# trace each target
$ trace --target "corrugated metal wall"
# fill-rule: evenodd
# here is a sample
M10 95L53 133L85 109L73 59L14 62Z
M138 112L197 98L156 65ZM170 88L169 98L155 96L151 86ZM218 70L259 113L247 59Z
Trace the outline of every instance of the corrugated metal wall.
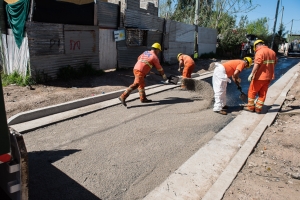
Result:
M164 39L164 62L168 63L173 64L177 62L177 57L178 53L182 53L190 55L192 55L194 51L194 48L195 26L178 22L173 21L171 20L167 20L166 23L166 33Z
M99 63L100 69L104 70L107 69L115 69L117 66L117 52L116 43L114 40L114 30L110 29L99 29Z
M30 58L32 74L34 75L38 73L45 73L49 76L55 78L59 68L67 66L77 67L84 64L86 62L92 64L95 69L99 69L99 30L98 26L86 26L68 25L56 24L36 23L28 22L26 26L30 54Z
M118 27L119 20L120 6L116 4L103 2L99 1L96 3L98 4L97 7L98 11L97 12L97 16L98 26L102 28L112 28L117 29Z
M28 22L26 24L26 29L28 37L29 43L28 42L29 48L30 56L53 55L65 54L64 53L64 41L63 24L42 23Z
M198 27L198 52L199 56L204 53L208 53L212 52L216 53L217 36L218 34L216 29L206 28L202 27Z
M1 53L4 55L1 55L0 54L1 58L3 56L3 61L4 59L3 65L3 69L5 74L12 74L13 72L17 72L24 77L26 76L29 58L28 42L28 38L24 36L20 49L17 45L15 41L15 38L10 28L8 31L7 31L9 35L3 34L0 36L2 40L2 45L0 41L1 48L2 46L3 48Z
M126 9L125 14L124 26L127 28L132 27L134 27L142 29L155 29L161 32L163 31L163 25L164 19L156 16L134 10L132 10Z

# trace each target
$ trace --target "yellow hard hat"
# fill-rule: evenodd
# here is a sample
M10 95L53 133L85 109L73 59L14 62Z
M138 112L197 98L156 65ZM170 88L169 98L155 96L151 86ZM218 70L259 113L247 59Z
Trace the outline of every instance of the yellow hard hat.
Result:
M153 48L158 49L161 51L163 51L161 49L161 45L158 43L154 43L152 46Z
M252 61L253 62L251 57L244 57L244 59L248 64L246 68L248 68L252 65Z
M182 54L183 53L181 53L180 52L177 56L177 61Z
M256 49L256 45L260 43L264 43L264 41L259 39L260 40L256 40L254 43L253 48L255 52Z

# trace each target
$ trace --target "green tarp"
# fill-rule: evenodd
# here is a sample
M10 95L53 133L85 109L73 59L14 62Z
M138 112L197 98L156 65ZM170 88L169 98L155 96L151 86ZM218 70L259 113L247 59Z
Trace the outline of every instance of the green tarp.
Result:
M18 2L11 4L7 4L6 7L7 15L8 19L8 23L9 23L14 35L17 46L20 48L21 45L23 40L24 33L24 29L27 18L29 7L29 0L19 0Z

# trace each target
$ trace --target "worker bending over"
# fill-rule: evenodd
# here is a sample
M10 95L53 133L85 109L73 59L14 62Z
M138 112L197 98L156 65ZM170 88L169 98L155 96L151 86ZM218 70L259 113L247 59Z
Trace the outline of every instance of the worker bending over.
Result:
M255 53L254 66L251 73L248 78L248 81L251 82L249 87L248 94L248 103L244 109L245 110L253 112L260 113L266 98L266 96L270 82L275 78L274 70L275 64L276 66L277 60L276 53L271 49L264 45L264 41L260 40L256 40L254 43L254 49ZM258 95L258 99L256 103L254 103L257 93Z
M232 60L225 62L221 64L216 62L216 66L213 73L213 77L212 79L214 94L215 102L214 104L213 111L221 114L226 115L227 114L226 110L228 107L226 104L226 94L227 82L231 83L231 80L227 77L232 77L232 79L240 88L239 84L241 80L239 77L240 72L245 68L249 68L252 64L252 59L249 57L245 57L244 60Z
M150 71L153 67L154 66L163 78L164 80L168 80L161 65L159 61L158 56L161 51L161 45L158 43L154 43L150 51L146 51L141 54L138 58L138 60L133 69L134 77L135 75L134 83L127 88L122 95L118 98L124 106L127 106L125 101L126 99L130 94L133 90L138 89L138 90L140 97L140 101L143 103L147 103L153 101L151 100L146 98L145 89L145 83L144 79L145 77Z
M179 53L177 57L177 58L179 62L179 67L178 71L181 72L182 72L182 76L181 87L182 89L186 89L186 86L182 83L184 82L183 79L187 78L191 78L191 75L195 67L195 63L193 59L189 56L181 53Z

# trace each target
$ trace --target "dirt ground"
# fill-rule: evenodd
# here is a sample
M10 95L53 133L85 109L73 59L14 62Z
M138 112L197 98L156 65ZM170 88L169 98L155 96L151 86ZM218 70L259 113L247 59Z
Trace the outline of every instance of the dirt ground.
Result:
M271 126L267 128L254 150L237 176L227 191L223 198L225 200L282 200L293 200L300 199L300 133L299 129L300 117L300 77L299 75L294 84L290 90L278 116Z
M107 70L104 75L96 77L89 77L76 80L66 81L53 81L44 85L33 85L32 88L28 87L22 87L14 85L3 87L5 106L7 115L7 119L16 114L26 111L62 103L101 94L118 90L125 89L131 84L133 83L134 77L132 71L132 67L128 69L116 70ZM196 61L196 67L194 72L200 74L210 69L210 64L217 59L200 59ZM149 74L145 80L147 86L160 83L163 80L161 76L154 74ZM178 63L173 65L163 65L163 67L167 76L172 75L181 75L178 71ZM151 72L158 73L154 68Z

